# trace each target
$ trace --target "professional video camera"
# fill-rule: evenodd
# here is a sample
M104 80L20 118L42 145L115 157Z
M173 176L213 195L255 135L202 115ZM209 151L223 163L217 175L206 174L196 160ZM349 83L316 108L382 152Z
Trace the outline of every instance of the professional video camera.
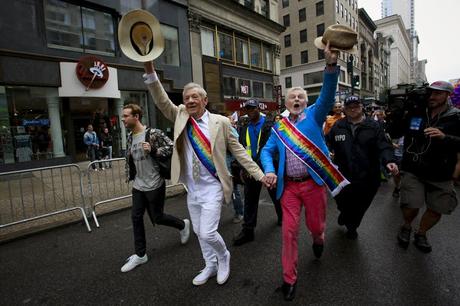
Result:
M387 120L387 132L394 138L399 138L404 130L405 119L406 115L412 115L425 116L426 114L427 103L430 93L427 83L420 86L413 84L398 85L398 87L388 91L388 106L386 122Z
M398 88L390 89L388 93L388 109L392 112L408 112L415 111L415 112L419 110L424 112L427 106L427 101L430 94L428 87L428 83L424 83L426 84L420 85L410 84L398 85Z

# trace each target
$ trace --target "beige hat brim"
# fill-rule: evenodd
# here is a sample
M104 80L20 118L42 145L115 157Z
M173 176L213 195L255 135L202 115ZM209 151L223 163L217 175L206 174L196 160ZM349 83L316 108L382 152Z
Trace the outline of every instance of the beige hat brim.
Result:
M127 57L135 61L144 62L152 61L161 55L164 49L164 38L161 32L160 24L156 17L149 13L148 11L137 9L138 10L133 10L124 15L121 19L118 26L118 37L121 50ZM148 25L153 35L153 48L148 54L144 55L139 54L134 47L131 41L131 30L134 24L139 22L142 22Z
M318 37L314 40L314 45L319 49L325 50L326 46L322 41L322 36ZM357 46L355 45L350 49L341 49L333 47L331 47L331 50L335 50L345 52L352 54L357 54Z

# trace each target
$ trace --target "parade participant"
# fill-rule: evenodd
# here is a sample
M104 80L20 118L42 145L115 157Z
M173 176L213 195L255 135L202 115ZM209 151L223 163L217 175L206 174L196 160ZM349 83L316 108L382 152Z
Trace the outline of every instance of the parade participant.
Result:
M330 161L322 130L325 118L335 102L335 95L340 69L337 65L338 51L331 51L328 41L325 50L326 67L323 74L324 80L320 95L314 104L306 108L307 102L307 93L302 87L293 87L287 91L285 104L290 116L284 118L275 125L271 135L261 154L261 161L267 177L277 178L277 198L281 198L282 212L282 253L283 281L281 288L285 300L292 300L295 295L297 278L298 240L298 235L302 206L305 206L305 214L306 224L313 238L313 254L318 258L322 255L324 242L327 197L325 184L329 187L335 196L347 182ZM274 155L279 153L279 165L277 172L274 166L273 159Z
M343 113L343 107L341 102L337 102L334 104L333 111L333 115L327 115L325 123L323 129L324 135L327 135L334 124L345 116Z
M177 183L179 179L188 187L187 204L194 231L197 235L205 262L205 268L191 281L195 285L201 285L217 274L217 284L224 284L228 279L230 272L230 253L227 249L224 241L217 231L220 219L222 203L231 201L233 187L232 180L226 165L227 148L241 165L257 180L269 186L273 182L267 179L257 165L247 154L231 130L230 121L226 117L211 113L205 109L208 102L207 93L200 85L191 82L185 86L183 92L183 104L178 106L169 99L160 82L154 69L153 62L144 63L145 72L145 81L156 105L167 119L174 122L174 146L172 160L171 178L173 183Z
M173 216L169 215L163 213L166 193L165 180L161 175L158 161L170 158L173 148L173 142L159 129L148 128L141 123L143 113L141 108L135 104L129 104L123 107L123 115L122 120L126 128L130 130L127 143L126 166L129 181L134 179L132 193L132 212L131 216L132 220L134 236L135 254L129 257L121 269L122 273L130 271L139 265L147 262L145 230L143 217L146 209L152 224L163 225L176 228L180 231L181 244L185 244L189 240L190 232L190 221L187 219L181 220Z
M334 163L338 166L340 171L351 183L345 187L335 198L340 214L338 218L338 223L347 227L347 237L352 240L357 238L357 230L380 185L380 160L395 176L398 172L398 167L394 162L392 144L387 140L382 126L374 120L364 115L362 102L358 96L346 97L344 109L346 117L336 122L327 136L327 141L329 148L334 153Z
M244 107L249 119L241 127L239 141L246 149L247 154L260 166L260 154L270 135L273 122L265 116L261 116L259 105L259 101L255 99L250 99L245 102ZM244 185L244 221L241 231L234 241L234 246L239 246L254 240L254 233L257 222L257 217L260 193L262 188L262 183L256 180L243 171ZM268 191L274 204L277 217L277 224L281 226L282 220L282 216L281 205L279 201L276 197L276 189L271 187Z
M453 176L457 162L457 155L460 151L460 110L453 107L449 101L449 97L453 90L452 84L444 81L437 81L428 86L429 94L426 105L420 110L407 110L403 118L393 118L392 122L398 123L402 126L392 127L393 139L404 135L404 149L402 163L400 202L404 223L397 236L399 244L407 249L411 238L412 224L422 207L427 206L421 218L418 229L414 235L414 245L421 251L427 253L432 251L432 247L427 238L427 232L438 223L443 214L451 214L457 206L458 201L453 182Z
M234 211L234 216L232 220L233 223L239 223L243 220L243 216L244 208L242 199L239 187L242 184L240 172L240 167L238 163L234 157L228 151L226 161L227 161L227 165L233 177L233 190L232 199ZM232 126L232 132L234 133L235 137L239 138L237 122L234 120L236 116L227 116L229 119Z

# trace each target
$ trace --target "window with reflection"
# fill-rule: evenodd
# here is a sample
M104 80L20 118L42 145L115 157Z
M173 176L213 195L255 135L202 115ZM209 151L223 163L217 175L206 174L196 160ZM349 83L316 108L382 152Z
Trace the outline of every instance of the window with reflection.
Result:
M239 63L246 64L244 65L249 65L249 47L248 42L249 41L238 38L236 38L236 61Z
M230 35L223 33L219 32L218 34L219 42L219 57L225 59L229 60L233 60L233 37Z
M159 58L160 63L167 65L176 66L180 66L179 46L178 33L178 29L174 27L162 24L161 25L161 30L164 37L165 46L164 50L162 54Z
M261 67L261 47L260 43L256 42L251 42L250 46L251 52L251 65L257 67Z
M215 39L214 31L211 30L206 28L201 28L200 34L201 38L202 55L204 55L214 57L216 56L215 51L215 46L214 37Z

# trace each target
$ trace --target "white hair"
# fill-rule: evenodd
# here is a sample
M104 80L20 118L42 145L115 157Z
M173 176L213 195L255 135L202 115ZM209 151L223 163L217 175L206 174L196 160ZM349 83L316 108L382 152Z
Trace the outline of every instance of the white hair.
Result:
M206 98L207 97L207 93L202 86L196 83L191 82L187 84L186 84L183 89L183 96L185 96L185 93L190 90L193 89L197 89L197 90L199 94L202 98Z
M294 91L300 91L305 95L307 103L308 101L308 96L307 92L304 88L300 87L293 87L289 88L286 94L286 100L288 96Z

